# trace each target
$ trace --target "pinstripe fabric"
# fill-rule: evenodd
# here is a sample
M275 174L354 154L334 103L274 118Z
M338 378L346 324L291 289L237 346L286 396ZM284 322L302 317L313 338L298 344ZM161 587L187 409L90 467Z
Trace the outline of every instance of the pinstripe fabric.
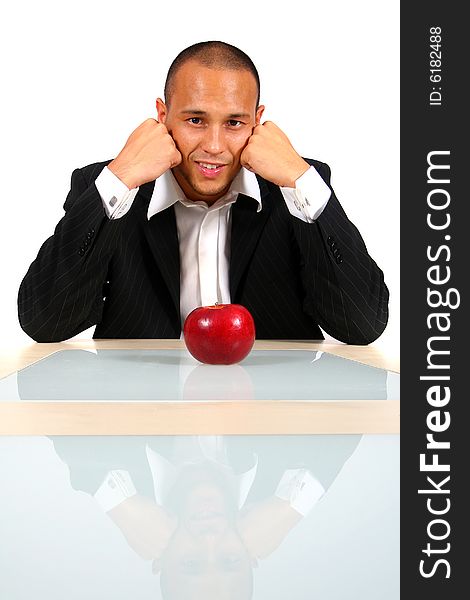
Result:
M108 220L94 182L106 163L93 164L73 172L70 192L64 205L66 213L55 229L54 235L44 243L20 286L18 301L19 319L24 331L34 339L41 342L65 340L96 323L95 338L179 338L181 333L179 307L179 250L174 208L170 208L147 220L146 213L153 189L153 182L141 187L130 211L119 220ZM368 254L359 232L348 219L333 193L325 209L316 222L309 224L290 216L278 186L259 178L263 210L257 214L254 200L240 195L232 210L230 281L232 301L246 306L253 313L258 339L322 339L319 325L332 336L347 343L366 344L377 338L385 328L388 316L388 292L380 270ZM329 185L330 173L328 165L309 160ZM343 262L337 261L339 252Z

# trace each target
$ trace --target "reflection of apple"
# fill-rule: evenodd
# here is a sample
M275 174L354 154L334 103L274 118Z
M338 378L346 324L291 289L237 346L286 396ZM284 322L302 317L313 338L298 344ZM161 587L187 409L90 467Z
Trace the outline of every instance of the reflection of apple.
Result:
M184 339L189 352L199 361L210 364L231 364L239 362L248 355L254 343L255 337L255 328L253 318L246 308L237 304L221 304L210 306L198 307L189 314L184 323Z
M182 398L185 401L240 401L253 400L255 396L253 383L248 371L241 365L237 364L227 365L201 365L199 364L190 372L184 383Z

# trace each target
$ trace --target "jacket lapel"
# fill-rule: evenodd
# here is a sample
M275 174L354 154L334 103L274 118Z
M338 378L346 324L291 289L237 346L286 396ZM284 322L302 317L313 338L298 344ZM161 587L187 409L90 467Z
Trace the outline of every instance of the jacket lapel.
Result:
M139 204L142 211L143 229L154 259L163 277L175 306L178 315L180 315L180 275L179 246L174 208L172 206L153 216L147 221L147 212L154 186L154 181L140 187L139 192L140 200Z
M260 186L262 205L262 210L257 213L258 205L255 200L244 195L240 194L232 209L231 247L230 268L230 291L232 302L236 296L241 279L249 263L255 249L264 226L271 212L271 205L269 195L269 189L265 181L259 177L257 177Z

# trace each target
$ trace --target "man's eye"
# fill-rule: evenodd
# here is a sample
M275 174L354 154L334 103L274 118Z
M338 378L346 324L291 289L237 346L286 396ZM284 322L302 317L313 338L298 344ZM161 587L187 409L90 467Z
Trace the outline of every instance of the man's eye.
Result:
M192 124L197 125L201 124L201 119L197 117L191 117L193 118L189 118L188 121L189 122Z
M233 119L228 121L228 125L232 127L237 127L241 125L242 123L241 121L235 120L234 121Z

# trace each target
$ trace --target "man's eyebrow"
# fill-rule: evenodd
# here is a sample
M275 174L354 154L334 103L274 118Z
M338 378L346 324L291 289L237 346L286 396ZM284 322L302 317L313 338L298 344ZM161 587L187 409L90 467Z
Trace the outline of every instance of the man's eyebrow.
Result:
M187 109L181 111L181 114L203 115L207 114L206 113L205 111L193 109Z
M207 112L205 111L194 109L185 109L187 110L182 110L180 114L184 114L193 115L203 116L207 114ZM227 119L247 118L251 117L249 113L234 113L232 114L227 115Z
M242 118L249 118L251 114L247 113L234 113L227 116L231 119Z

